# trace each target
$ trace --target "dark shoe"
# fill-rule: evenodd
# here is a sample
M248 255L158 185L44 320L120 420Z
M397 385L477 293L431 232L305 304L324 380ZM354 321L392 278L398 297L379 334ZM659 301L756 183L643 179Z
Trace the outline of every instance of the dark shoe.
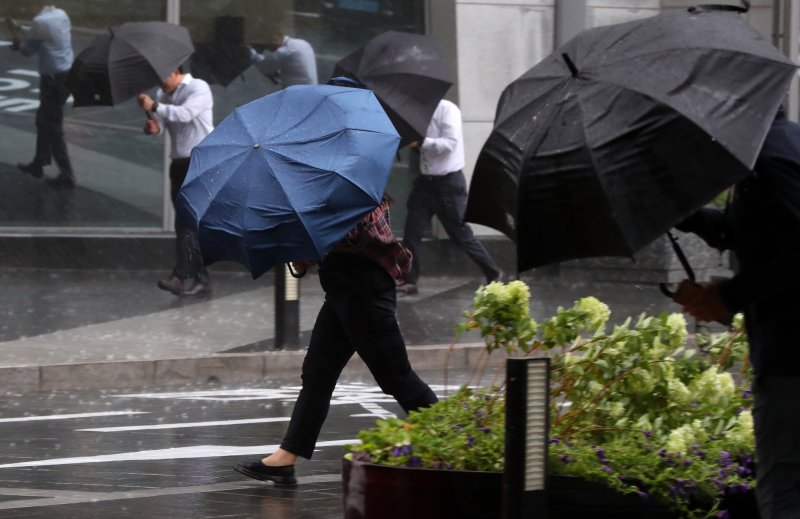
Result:
M402 283L397 286L397 294L401 296L415 295L418 294L418 289L416 285L407 283Z
M487 284L493 282L503 283L507 283L511 280L509 276L501 269L500 271L499 269L497 276L493 279L487 279Z
M41 178L43 175L43 169L41 165L32 162L28 164L17 163L17 168L23 172L31 175L35 178Z
M297 480L294 474L294 465L276 466L269 466L265 465L259 460L255 462L243 463L238 464L233 467L237 472L254 479L264 481L272 481L277 486L293 486L297 485Z
M210 294L211 290L210 284L199 281L195 281L191 288L184 291L183 290L183 294L189 296L201 295Z
M75 187L75 182L72 178L62 175L60 175L52 179L47 179L47 184L51 187L55 189L71 189Z
M167 278L159 280L157 284L160 289L168 291L176 295L181 295L183 292L183 280L174 275L171 275Z

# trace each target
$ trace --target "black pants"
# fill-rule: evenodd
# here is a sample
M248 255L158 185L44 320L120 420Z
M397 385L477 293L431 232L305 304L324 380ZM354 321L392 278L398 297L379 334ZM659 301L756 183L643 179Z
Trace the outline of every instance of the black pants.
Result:
M203 283L209 283L209 276L204 266L199 246L198 236L195 230L185 224L181 216L177 215L175 222L176 240L176 263L172 274L181 279L192 278ZM177 200L178 192L184 181L188 172L190 164L190 158L172 159L170 166L170 184L173 207L178 213Z
M407 284L416 284L420 274L421 256L423 233L434 215L439 219L451 240L463 250L481 269L487 281L494 281L500 274L499 269L482 243L476 239L469 225L464 222L467 197L466 181L462 171L456 171L441 176L419 175L415 180L407 204L408 210L404 230L403 244L413 253L412 270L406 278Z
M287 432L281 444L282 449L310 459L329 409L331 397L341 372L354 353L358 353L368 367L382 391L394 397L406 412L428 406L437 401L435 394L414 372L409 362L405 345L396 318L396 289L394 279L382 268L370 260L347 254L331 253L320 266L319 273L320 282L325 294L325 300L314 325L308 350L302 366L302 388L295 406Z
M67 71L54 75L42 74L40 78L39 95L40 105L36 113L37 140L35 156L32 162L39 166L49 165L54 159L59 169L61 175L74 181L74 176L64 137L63 122L64 105L69 95L66 85Z

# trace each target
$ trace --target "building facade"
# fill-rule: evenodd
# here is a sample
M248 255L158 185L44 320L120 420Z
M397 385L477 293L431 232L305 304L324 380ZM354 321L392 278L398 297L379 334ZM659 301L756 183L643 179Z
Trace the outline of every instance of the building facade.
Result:
M655 15L661 10L684 8L697 2L681 0L176 0L64 0L57 5L70 15L75 55L108 28L129 21L163 20L187 26L197 47L210 46L222 40L251 44L258 48L269 25L277 22L288 36L308 40L315 49L320 82L331 76L335 62L376 34L388 29L427 33L439 39L452 64L457 81L446 97L461 105L464 121L468 179L484 141L492 129L496 103L504 87L581 29ZM0 211L1 258L46 238L116 242L127 239L171 239L173 220L167 177L169 143L143 134L144 115L133 99L114 107L72 107L69 100L65 112L65 132L78 184L74 190L56 190L17 170L16 164L28 162L33 154L36 133L34 116L38 103L38 77L36 57L27 58L9 50L11 33L0 32L0 170L4 186ZM753 0L747 17L758 30L795 59L797 52L798 0ZM215 123L220 121L235 107L278 89L278 85L251 66L227 85L213 84ZM417 170L413 155L402 151L387 189L395 196L394 225L401 231L405 199ZM35 15L28 0L0 0L0 13L24 22ZM797 117L796 86L789 100L790 114ZM498 234L488 228L476 229L484 237ZM45 175L54 176L58 170L53 166L45 169ZM445 236L435 225L433 236Z

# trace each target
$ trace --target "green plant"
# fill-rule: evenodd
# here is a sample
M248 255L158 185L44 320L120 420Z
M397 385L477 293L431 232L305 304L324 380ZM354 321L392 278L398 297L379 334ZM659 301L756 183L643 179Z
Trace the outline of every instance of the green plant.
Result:
M509 355L547 355L551 357L551 423L548 471L553 474L574 475L596 481L623 492L637 492L643 499L658 498L668 503L685 518L724 516L725 497L754 486L754 447L746 340L740 315L729 332L697 336L695 345L687 346L686 322L681 314L640 317L609 326L610 308L591 296L580 300L570 309L559 308L552 318L538 325L528 314L529 287L517 281L507 284L493 283L478 290L465 321L457 327L457 336L469 330L479 330L486 343L486 355L473 375L482 378L491 352L502 349ZM502 383L479 389L463 386L457 393L427 409L410 413L408 420L392 419L379 421L375 428L360 432L361 445L348 446L353 458L382 464L434 468L500 471L503 467L504 435L504 387Z

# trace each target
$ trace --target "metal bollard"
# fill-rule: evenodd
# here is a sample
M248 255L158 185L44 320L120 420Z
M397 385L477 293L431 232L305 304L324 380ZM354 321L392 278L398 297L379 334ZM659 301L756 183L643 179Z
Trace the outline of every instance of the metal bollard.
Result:
M299 349L300 345L299 320L299 301L300 295L299 280L291 275L288 266L284 264L280 268L276 268L275 291L275 349Z

